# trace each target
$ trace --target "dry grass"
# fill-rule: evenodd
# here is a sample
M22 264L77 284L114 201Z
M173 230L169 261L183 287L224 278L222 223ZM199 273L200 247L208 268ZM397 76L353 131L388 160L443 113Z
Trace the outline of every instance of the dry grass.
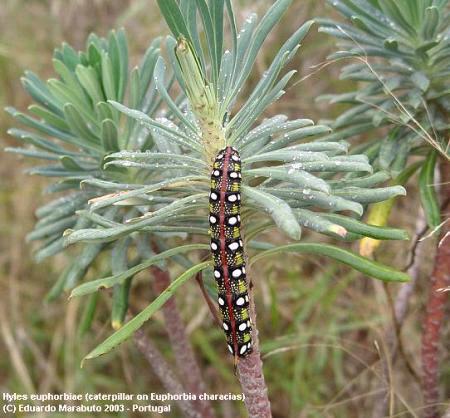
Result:
M261 338L265 355L265 368L275 417L370 417L376 395L387 384L390 388L396 417L420 416L420 392L416 381L410 375L401 356L391 366L387 383L379 365L381 357L388 358L384 349L383 330L391 321L390 308L384 287L323 260L291 256L287 272L286 261L270 261L259 267L260 280L255 282ZM88 364L84 370L79 368L80 357L110 332L108 313L110 303L108 294L101 295L92 331L81 339L78 334L78 325L85 300L67 301L63 299L49 305L42 301L65 264L65 255L39 265L33 263L31 246L25 243L25 236L32 228L35 209L47 199L41 196L44 181L21 173L27 164L13 156L2 153L0 168L0 349L4 354L0 359L0 389L4 391L27 392L67 391L82 392L142 392L159 391L155 377L144 373L146 366L131 344L124 344L112 354ZM91 30L104 35L111 27L124 26L128 31L132 55L136 61L153 36L164 29L153 1L77 0L4 0L0 9L0 107L11 105L24 109L30 102L20 86L19 78L24 69L31 69L43 77L51 76L51 51L64 40L80 48ZM220 330L216 330L211 320L205 320L206 310L197 312L199 293L192 283L180 304L211 392L239 391L231 364L225 357ZM334 92L343 88L337 80L338 66L329 66L288 90L285 100L272 111L315 119L331 117L336 110L314 102L315 97L325 92ZM419 327L432 252L423 250L422 272L402 334L408 359L415 369L419 368ZM297 1L276 35L267 41L266 54L259 55L258 70L262 75L269 55L274 54L281 40L306 19L331 12L322 1L311 1ZM307 39L293 66L299 70L298 80L314 71L311 67L323 61L331 48L330 39L313 32ZM410 199L399 202L392 216L391 224L413 231L416 217L415 191L411 190ZM378 255L382 260L400 267L406 264L409 243L386 244ZM170 355L159 315L146 327L163 351ZM154 296L148 286L141 284L133 293L133 310L142 309ZM12 122L3 112L0 116L2 144L14 144L5 131ZM242 15L250 8L266 8L269 1L245 2ZM238 416L234 405L218 405L225 415ZM450 372L447 367L443 374L449 388ZM432 237L422 244L432 249ZM395 293L397 286L389 286L389 291Z

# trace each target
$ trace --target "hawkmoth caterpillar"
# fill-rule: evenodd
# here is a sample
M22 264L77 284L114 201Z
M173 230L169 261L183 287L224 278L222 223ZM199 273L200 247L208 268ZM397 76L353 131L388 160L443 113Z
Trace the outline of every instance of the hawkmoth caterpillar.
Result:
M235 148L229 146L218 152L214 161L211 176L211 190L209 200L209 217L211 241L211 250L214 262L214 276L218 291L218 303L222 318L222 324L226 337L228 349L234 357L235 367L240 357L245 357L252 352L251 322L249 311L249 300L245 266L244 248L240 230L241 222L240 214L241 200L240 190L242 181L240 156Z

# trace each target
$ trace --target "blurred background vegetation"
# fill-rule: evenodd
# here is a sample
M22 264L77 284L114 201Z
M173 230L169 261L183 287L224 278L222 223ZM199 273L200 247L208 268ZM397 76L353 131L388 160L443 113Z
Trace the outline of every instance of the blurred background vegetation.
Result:
M312 257L290 256L282 260L270 259L258 267L255 273L256 300L266 379L275 417L370 417L377 397L385 384L380 358L386 358L384 341L385 329L393 324L389 297L395 295L399 285L385 286L329 261ZM8 392L121 392L136 393L161 391L160 386L132 344L124 344L108 355L79 367L81 357L111 333L108 309L99 309L91 330L82 335L79 326L86 299L76 299L69 302L64 298L50 304L44 302L45 295L65 266L70 251L41 264L33 262L33 247L25 242L25 235L32 229L35 209L47 200L41 194L44 184L43 180L23 173L27 166L17 156L2 153L0 168L0 353L0 390ZM0 108L10 105L24 110L30 102L19 81L25 69L30 69L44 79L52 76L52 50L64 41L81 50L90 31L103 36L112 28L124 27L128 35L132 64L136 64L153 38L168 31L153 0L3 0L0 9ZM340 62L322 66L326 57L333 49L333 39L317 32L317 27L312 29L292 66L299 71L284 99L271 108L268 114L285 113L293 118L329 119L336 116L342 108L314 100L321 94L345 91L349 81L339 81ZM421 243L420 280L402 331L404 348L392 368L390 383L398 409L405 417L421 415L416 408L421 404L419 385L408 367L419 371L420 326L425 300L425 289L433 255L433 236ZM192 280L191 288L179 301L185 322L211 393L238 392L239 388L230 362L223 349L222 332L214 326L207 308ZM318 16L332 17L333 12L324 0L305 0L295 2L259 55L257 80L283 40L306 20ZM409 262L411 242L383 243L376 257L402 270ZM413 236L418 212L418 204L405 205L399 198L390 221L391 226L406 228ZM145 327L169 359L171 355L161 316L156 315ZM141 311L155 296L147 282L141 282L133 288L133 311ZM235 1L238 14L243 20L250 11L265 10L272 2L268 0L250 1ZM5 133L13 120L2 111L0 117L2 146L18 144ZM236 405L222 401L215 404L225 417L235 418ZM446 388L450 386L450 354L446 351L442 364L446 365L442 373ZM99 307L110 305L110 294L100 294ZM103 272L100 262L88 276L93 279ZM409 185L410 203L417 199L416 190ZM450 329L448 324L443 338L448 340Z

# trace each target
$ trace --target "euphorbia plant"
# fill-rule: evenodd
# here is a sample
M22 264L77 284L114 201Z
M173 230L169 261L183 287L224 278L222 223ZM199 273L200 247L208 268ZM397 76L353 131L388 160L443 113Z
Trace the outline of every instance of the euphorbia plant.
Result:
M113 32L105 39L92 34L88 39L86 50L79 53L67 44L55 50L53 62L57 77L44 82L31 72L27 72L22 80L24 87L36 103L29 107L30 115L11 108L6 109L27 129L10 129L9 133L29 146L22 148L7 148L8 151L49 162L50 165L33 167L28 172L57 180L46 189L48 193L63 194L35 211L38 219L34 230L27 236L30 241L43 241L35 255L38 261L65 251L63 233L95 225L88 210L113 182L115 191L118 183L132 184L141 174L122 168L105 170L105 156L120 150L166 150L165 142L152 137L145 128L125 118L106 101L113 100L128 104L158 119L158 115L165 120L160 97L153 75L160 52L160 40L155 40L146 51L139 65L130 71L127 43L124 30ZM164 245L164 232L158 235L146 233L116 241L112 244L96 243L85 245L69 264L48 294L47 298L50 302L79 283L98 259L108 259L107 268L116 275L156 254ZM175 301L171 301L169 309L164 310L165 323L185 386L183 390L200 393L206 389L181 322ZM113 288L111 311L111 324L114 329L120 329L128 311L131 277ZM132 218L139 212L134 208L115 207L97 211L112 224ZM155 291L159 292L171 282L163 264L159 263L151 271ZM79 329L86 331L93 319L97 303L97 293L86 302L85 313ZM144 345L141 338L137 343L145 355L152 351L154 356L159 355L148 342ZM155 369L156 374L161 377L167 390L175 390L166 377L170 372L160 373ZM206 401L201 408L204 416L214 416ZM173 77L168 77L168 88L173 82ZM127 259L131 252L134 258Z
M335 137L346 138L377 130L369 135L374 139L365 139L359 149L367 154L375 166L390 173L395 182L405 182L415 171L420 170L417 180L423 210L431 232L439 236L434 267L430 280L430 288L426 314L423 324L422 355L424 397L427 408L426 417L438 417L438 351L440 331L448 296L445 290L450 284L449 268L450 264L450 225L448 221L450 206L450 149L449 144L450 41L449 36L450 24L447 0L408 1L386 0L338 0L329 2L348 20L344 23L323 19L321 30L338 38L339 51L333 54L330 59L344 59L352 61L342 69L341 78L358 82L357 90L337 95L328 96L333 102L349 104L349 108L336 119L332 126L336 129ZM386 223L394 201L378 204L372 211L371 219L381 225ZM361 248L365 253L373 251L373 241Z
M364 224L357 219L362 215L365 204L382 201L405 193L401 186L375 187L387 179L386 173L373 173L367 157L359 154L348 155L348 144L342 141L332 141L323 136L331 130L308 119L290 119L284 115L261 118L269 105L281 98L294 70L282 75L283 68L290 62L311 25L309 21L296 31L280 49L261 80L250 91L247 82L263 43L290 4L291 0L278 0L260 21L252 14L239 32L230 0L212 2L185 0L179 2L163 0L158 3L174 36L165 41L168 60L156 57L154 72L137 73L150 83L166 110L163 117L156 117L154 112L131 99L125 107L120 97L108 97L108 110L117 119L116 130L129 126L141 133L134 147L121 142L115 152L102 152L95 160L98 168L81 177L73 176L71 186L88 185L95 195L77 213L77 224L64 225L71 228L64 234L65 245L84 241L86 248L113 245L123 249L133 240L138 248L150 249L150 240L157 241L160 253L131 258L131 252L120 250L121 270L114 269L111 276L81 284L72 290L71 297L96 293L100 288L120 288L139 272L171 258L185 266L185 271L147 307L87 355L87 360L104 354L131 336L167 302L178 288L190 278L202 271L209 294L215 295L208 242L208 200L212 162L218 151L228 146L236 147L242 157L242 228L248 253L249 275L256 263L264 257L284 252L295 252L329 256L370 276L387 281L406 281L406 275L333 245L297 242L301 237L302 227L340 240L356 240L366 236L381 239L407 239L403 231ZM238 374L250 416L265 417L271 415L259 352L254 305L251 301L250 308L253 324L254 352L238 363ZM107 83L112 74L97 70L103 67L95 60L92 66L95 74L80 91L96 92L97 83ZM262 233L276 227L293 241L289 244L277 245L256 238ZM71 127L83 144L91 138L90 125L80 117ZM48 117L43 124L46 134L53 138L56 119ZM173 87L167 76L167 69L173 71L177 82ZM136 80L130 87L131 98L140 91ZM63 113L59 118L69 123L75 118ZM57 171L61 174L71 170L64 166ZM119 112L130 116L125 122ZM205 31L199 31L199 17ZM64 108L71 101L61 99ZM226 37L224 28L229 28L230 36ZM72 86L76 94L80 87Z

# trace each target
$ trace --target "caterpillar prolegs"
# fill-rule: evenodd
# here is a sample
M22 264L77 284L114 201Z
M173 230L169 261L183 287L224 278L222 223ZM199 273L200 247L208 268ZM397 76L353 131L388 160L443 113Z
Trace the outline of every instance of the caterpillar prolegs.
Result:
M241 222L240 215L241 197L240 193L241 179L241 163L239 154L236 149L229 146L217 153L213 166L211 177L211 189L209 202L210 212L209 216L211 240L211 249L214 261L214 276L217 284L219 309L221 313L229 351L234 357L236 366L239 357L245 357L252 352L251 321L249 313L249 300L246 276L243 242L241 238L240 227Z

